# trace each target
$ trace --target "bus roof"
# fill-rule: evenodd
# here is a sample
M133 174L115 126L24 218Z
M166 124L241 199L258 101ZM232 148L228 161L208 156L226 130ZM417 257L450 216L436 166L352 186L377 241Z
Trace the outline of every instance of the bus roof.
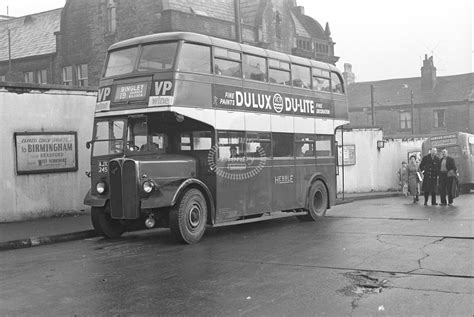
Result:
M265 49L250 45L249 45L201 34L189 32L168 32L164 33L159 33L132 38L114 44L109 47L109 51L131 46L139 45L147 43L165 41L172 41L181 40L216 46L251 54L263 56L303 65L315 67L340 73L340 71L333 65L318 61L288 54L272 50Z

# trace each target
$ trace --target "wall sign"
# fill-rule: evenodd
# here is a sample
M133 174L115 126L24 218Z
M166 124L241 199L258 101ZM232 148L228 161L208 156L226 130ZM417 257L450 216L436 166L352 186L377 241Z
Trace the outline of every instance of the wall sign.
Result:
M338 165L341 166L355 165L356 163L356 155L355 148L356 150L355 144L351 144L353 145L348 145L338 146Z
M56 172L78 171L77 132L22 132L20 133L14 133L16 152L16 164L17 174L51 173Z

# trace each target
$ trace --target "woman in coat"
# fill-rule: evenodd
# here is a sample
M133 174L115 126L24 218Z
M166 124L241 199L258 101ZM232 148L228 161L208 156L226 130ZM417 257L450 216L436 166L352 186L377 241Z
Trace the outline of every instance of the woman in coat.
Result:
M423 178L422 189L424 193L424 199L425 197L424 205L427 205L428 198L431 193L431 205L437 205L436 200L436 192L437 188L438 176L440 165L439 159L437 155L437 148L432 148L429 154L424 157L423 158L420 164L420 169L423 173Z
M409 163L407 167L408 175L408 185L409 191L413 198L413 203L417 203L419 199L419 194L418 189L419 179L418 177L419 167L416 161L416 157L417 156L414 155L410 156L410 158Z

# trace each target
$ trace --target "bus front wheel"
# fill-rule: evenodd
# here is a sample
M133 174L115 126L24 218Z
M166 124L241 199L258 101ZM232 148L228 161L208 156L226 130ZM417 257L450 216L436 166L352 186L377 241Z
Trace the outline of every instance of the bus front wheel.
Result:
M183 242L189 244L193 244L199 241L202 237L205 231L207 218L207 206L206 201L201 191L195 188L192 188L187 190L175 206L170 210L169 219L170 231L179 242Z
M297 217L301 220L310 220L315 221L325 216L327 210L328 200L328 193L326 187L322 181L316 180L311 186L308 197L308 203L307 208L309 214L302 216Z
M96 233L101 236L108 238L117 238L121 236L125 231L125 226L118 220L111 218L110 213L110 208L108 203L105 207L91 207L91 216L92 224Z

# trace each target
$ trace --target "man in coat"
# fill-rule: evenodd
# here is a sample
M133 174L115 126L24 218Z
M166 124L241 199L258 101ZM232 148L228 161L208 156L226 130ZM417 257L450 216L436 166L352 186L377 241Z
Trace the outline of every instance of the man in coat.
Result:
M448 152L445 148L441 152L440 166L439 179L439 190L441 201L441 206L446 206L447 201L446 200L446 192L448 196L448 202L450 206L453 204L453 194L452 189L454 178L456 175L457 168L456 170L455 162L453 158L448 156Z
M427 205L428 198L431 193L431 205L437 205L436 200L436 189L438 180L438 176L440 167L440 162L438 157L436 148L432 148L428 155L424 156L420 164L420 169L423 173L423 180L422 189L424 193L424 205Z

